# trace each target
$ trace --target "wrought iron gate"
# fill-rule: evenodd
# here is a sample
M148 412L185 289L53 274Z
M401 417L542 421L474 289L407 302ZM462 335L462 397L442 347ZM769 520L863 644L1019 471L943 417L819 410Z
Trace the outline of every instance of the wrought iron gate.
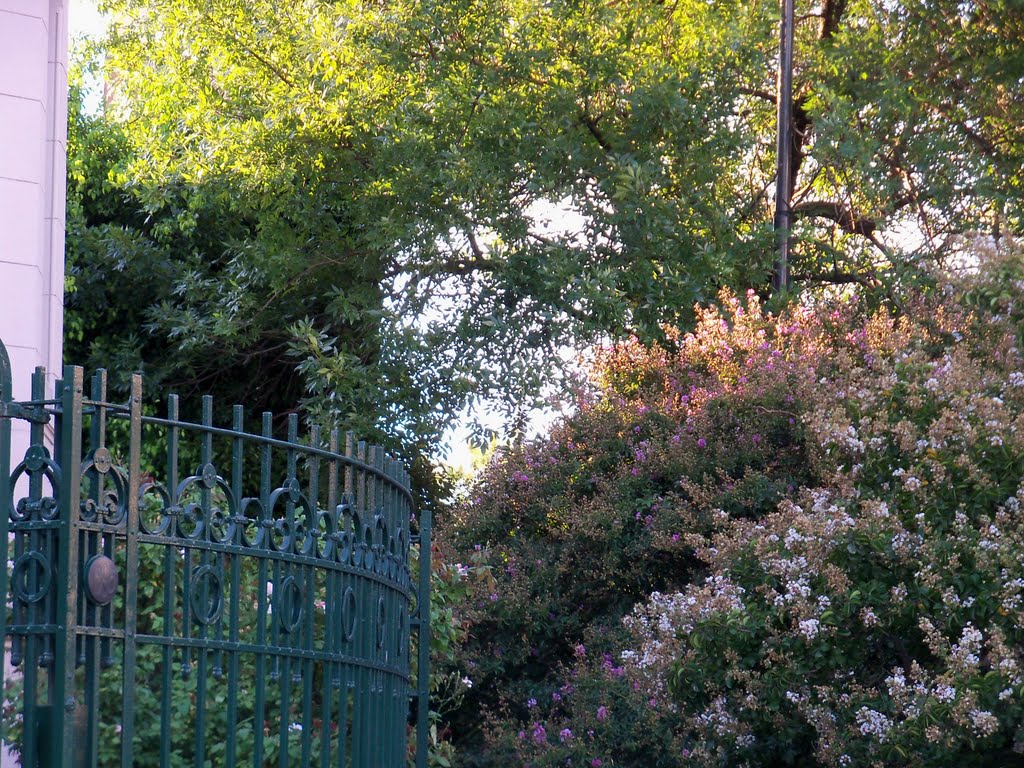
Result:
M421 768L426 766L429 549L429 513L412 530L413 503L406 471L381 451L339 433L299 435L297 416L287 417L287 438L275 438L273 417L265 412L258 435L244 431L244 408L235 405L230 427L214 426L212 398L204 397L198 424L180 419L178 398L171 396L165 418L143 414L142 377L133 375L127 404L108 401L106 372L99 371L86 386L82 368L68 366L47 400L42 370L35 371L30 402L12 402L10 361L0 342L0 539L8 568L0 569L0 594L7 595L0 626L13 672L4 669L6 738L28 768L299 766L350 768L398 768L414 757ZM30 423L30 443L23 459L10 471L11 419ZM420 631L418 688L410 690L410 634ZM410 553L422 537L418 589L410 576ZM410 745L409 697L419 698L414 751Z

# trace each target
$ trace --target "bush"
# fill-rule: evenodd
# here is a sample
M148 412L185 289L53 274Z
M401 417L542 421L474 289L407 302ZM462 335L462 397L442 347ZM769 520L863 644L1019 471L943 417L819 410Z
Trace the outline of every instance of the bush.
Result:
M1005 305L1021 301L1019 280L1001 288L1015 296L969 313L953 299L975 297L986 285L985 271L968 291L949 290L946 301L921 302L899 321L882 314L829 333L837 353L819 367L819 386L804 417L822 483L806 488L759 521L725 518L714 532L693 538L697 557L708 566L705 581L652 597L626 620L635 638L625 655L628 675L673 711L693 765L943 766L1023 764L1024 620L1024 486L1024 361L1016 344L1019 331Z
M451 560L477 557L491 566L495 585L479 592L466 618L473 625L461 657L475 684L452 727L464 743L464 763L473 764L475 750L482 764L491 764L503 722L509 718L514 735L517 722L537 717L524 706L528 700L546 701L564 685L562 670L578 666L577 649L582 642L599 658L623 647L611 641L625 614L650 593L690 581L701 567L688 540L693 533L711 531L717 515L756 520L817 476L806 452L805 402L813 391L814 317L803 312L778 323L763 313L755 295L742 301L723 293L722 308L700 311L698 329L691 335L671 333L672 351L631 341L600 351L589 396L581 398L575 414L558 425L548 438L506 450L490 464L445 534ZM482 708L492 713L489 747L475 715Z
M467 765L736 766L830 765L873 766L1014 765L1024 747L1024 523L1024 360L1018 347L1024 271L1019 253L986 263L973 277L943 280L908 303L901 315L869 309L852 297L768 316L753 297L721 296L720 307L701 310L693 333L670 335L670 349L621 344L598 355L592 394L545 439L505 451L488 467L446 538L452 559L474 556L491 566L495 583L477 591L464 618L470 625L461 660L476 683L454 720ZM489 716L475 731L471 724L482 707Z

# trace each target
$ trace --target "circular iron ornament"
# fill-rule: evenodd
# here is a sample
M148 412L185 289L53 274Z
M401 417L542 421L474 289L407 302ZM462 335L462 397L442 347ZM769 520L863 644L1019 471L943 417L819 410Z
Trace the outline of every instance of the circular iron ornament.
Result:
M92 460L93 466L97 473L102 474L107 474L113 466L113 461L109 450L103 447L95 449Z
M191 582L191 606L194 618L200 623L206 625L212 624L219 620L223 610L222 582L219 574L213 566L205 565L195 570Z
M318 558L330 560L334 559L336 530L334 516L327 511L317 510L315 514L314 543L315 554Z
M356 566L360 566L368 571L372 571L374 566L373 538L373 529L368 525L363 525L360 539L358 539L357 561Z
M342 602L342 629L344 638L346 642L351 642L354 638L356 626L356 600L354 592L352 588L348 587L345 591Z
M49 461L49 452L45 447L36 445L28 448L25 454L24 461L25 468L30 472L38 472L44 468Z
M40 552L29 552L18 558L13 565L11 576L12 589L16 597L24 603L31 603L38 602L48 593L52 578L52 570L50 564ZM30 567L34 567L36 577L34 591L29 592L29 582Z
M377 613L376 642L378 649L384 647L386 627L386 606L384 598L382 597L378 598Z
M110 603L116 594L119 581L117 566L112 559L104 555L95 555L86 563L85 572L86 591L90 599L95 603L102 606Z
M208 463L201 469L201 481L204 487L208 489L212 489L217 485L218 475L216 468L212 463Z
M292 576L287 576L279 588L275 589L274 593L277 598L276 610L281 622L280 626L285 633L292 633L298 628L303 616L303 607L302 603L303 591L300 585Z

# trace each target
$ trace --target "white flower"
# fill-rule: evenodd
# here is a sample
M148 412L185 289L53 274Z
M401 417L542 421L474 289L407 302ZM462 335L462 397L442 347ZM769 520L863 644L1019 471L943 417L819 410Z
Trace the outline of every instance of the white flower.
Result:
M983 737L988 736L996 732L999 726L999 720L990 712L982 710L972 710L969 714L975 731L978 735Z
M809 641L814 639L820 631L820 622L816 619L806 619L798 622L798 631Z
M856 716L860 732L865 735L873 735L881 742L885 741L892 724L888 717L881 713L871 709L865 706L860 709Z
M956 697L956 690L954 687L947 684L941 684L935 687L933 694L937 700L943 703L950 703L954 701Z

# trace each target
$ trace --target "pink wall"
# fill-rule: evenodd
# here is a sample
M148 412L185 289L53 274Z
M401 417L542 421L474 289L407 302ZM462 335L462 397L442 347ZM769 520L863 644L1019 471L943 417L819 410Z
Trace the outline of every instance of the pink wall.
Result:
M51 384L61 365L67 104L67 0L0 0L0 336L9 351L13 368L16 398L28 398L30 373L37 366L46 366ZM13 422L12 460L17 463L29 440L25 422ZM0 748L0 767L16 766L14 756Z
M46 367L52 379L61 365L67 102L67 0L0 0L0 335L8 349L14 369L16 397L28 397L28 375L38 364Z

